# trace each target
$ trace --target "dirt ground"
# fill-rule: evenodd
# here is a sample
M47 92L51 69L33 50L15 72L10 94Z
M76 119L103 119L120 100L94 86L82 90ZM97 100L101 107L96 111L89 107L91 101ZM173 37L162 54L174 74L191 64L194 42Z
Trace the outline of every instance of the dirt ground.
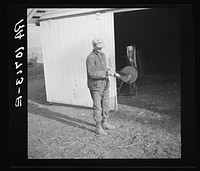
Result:
M28 159L67 159L72 158L84 159L120 158L181 158L181 120L180 97L180 79L176 76L151 75L147 76L139 77L137 81L138 92L138 96L130 97L128 85L123 85L120 95L118 97L118 112L110 112L109 121L118 128L108 131L108 136L102 137L95 134L95 126L92 117L92 109L72 106L61 104L49 104L46 100L44 77L43 66L35 67L28 67L28 151Z

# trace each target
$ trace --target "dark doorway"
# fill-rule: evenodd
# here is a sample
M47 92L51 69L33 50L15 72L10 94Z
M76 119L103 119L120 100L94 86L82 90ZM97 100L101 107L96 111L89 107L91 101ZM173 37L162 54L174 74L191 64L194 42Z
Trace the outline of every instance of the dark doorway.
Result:
M140 74L165 74L180 73L180 28L181 24L180 17L181 17L179 8L157 8L151 9L127 12L115 13L114 16L115 38L116 65L116 69L119 70L128 64L125 60L126 54L126 46L131 45L135 45L137 52L137 61L139 69Z
M177 135L180 134L181 128L181 108L180 101L181 97L180 84L180 62L181 54L180 56L181 32L181 12L179 8L156 8L152 9L124 12L114 14L115 40L116 70L118 71L127 66L126 46L132 46L136 47L136 51L138 71L139 75L136 81L137 87L137 92L132 97L130 94L129 84L123 84L123 85L118 94L118 105L119 109L113 117L123 119L131 120L137 123L139 122L146 126L157 129L163 129L169 132ZM149 119L145 116L144 118L140 118L143 112L146 114L149 112L153 115L158 114L163 120ZM139 111L138 119L136 115L136 110Z

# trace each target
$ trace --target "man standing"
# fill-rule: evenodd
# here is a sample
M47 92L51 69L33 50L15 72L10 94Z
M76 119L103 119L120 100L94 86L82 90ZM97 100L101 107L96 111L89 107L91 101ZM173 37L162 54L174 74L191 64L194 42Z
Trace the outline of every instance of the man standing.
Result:
M105 54L101 51L104 46L103 43L102 39L98 38L97 38L92 41L93 46L93 50L88 56L86 60L87 74L88 83L88 87L90 90L91 95L93 102L93 118L96 124L96 130L97 134L102 135L106 135L108 134L104 131L107 129L114 129L115 127L114 125L108 124L107 119L109 115L108 116L109 108L109 80L107 76L115 74L109 69L107 69L106 62Z

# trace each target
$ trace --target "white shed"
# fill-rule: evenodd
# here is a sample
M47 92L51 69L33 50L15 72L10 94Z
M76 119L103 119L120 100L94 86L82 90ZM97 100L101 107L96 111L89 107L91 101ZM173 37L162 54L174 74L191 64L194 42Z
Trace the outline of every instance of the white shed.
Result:
M42 46L45 80L47 101L81 106L92 107L93 105L87 84L86 61L87 56L92 50L92 45L91 43L93 39L99 37L103 39L106 47L103 50L106 56L107 65L115 70L115 47L114 24L114 12L118 12L132 10L140 10L140 8L119 9L105 8L96 8L84 9L80 9L58 9L45 12L39 19L41 30ZM110 109L117 111L117 101L116 78L110 78Z

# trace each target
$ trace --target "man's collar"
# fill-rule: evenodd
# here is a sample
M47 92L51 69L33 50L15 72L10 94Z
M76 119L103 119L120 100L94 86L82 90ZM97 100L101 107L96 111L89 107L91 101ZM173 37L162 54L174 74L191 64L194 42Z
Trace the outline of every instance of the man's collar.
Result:
M96 53L94 54L99 55L100 54L101 56L102 53L97 51L94 49L93 48L93 53Z

